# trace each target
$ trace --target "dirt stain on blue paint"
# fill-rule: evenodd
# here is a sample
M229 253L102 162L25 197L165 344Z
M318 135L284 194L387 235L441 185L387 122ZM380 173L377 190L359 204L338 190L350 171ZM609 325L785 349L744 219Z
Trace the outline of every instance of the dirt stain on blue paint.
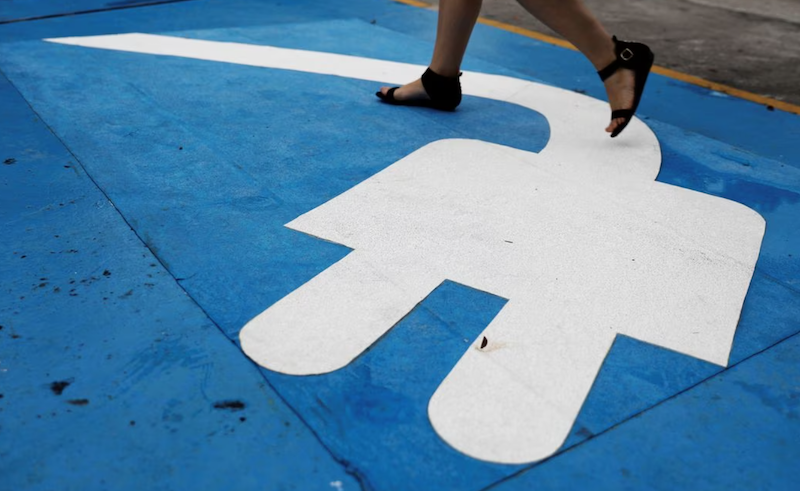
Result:
M241 210L248 211L255 211L270 210L278 208L283 203L275 195L269 195L253 196L237 198L232 201L231 205Z
M146 5L150 4L169 3L173 3L168 1L164 2L163 0L159 1L135 0L120 0L112 2L107 2L105 5L109 7L116 7Z
M67 379L69 380L55 381L50 384L50 389L55 395L60 396L63 392L73 381L73 379Z
M585 426L581 426L574 434L576 436L586 439L590 438L594 436L594 433L586 427Z
M764 405L791 419L797 419L800 415L797 413L800 408L800 397L789 397L784 393L780 393L779 387L774 387L770 385L758 384L754 384L736 380L735 384L739 386L748 393L759 398Z
M222 400L224 401L219 401L213 404L214 409L226 410L234 412L244 410L247 404L239 400Z

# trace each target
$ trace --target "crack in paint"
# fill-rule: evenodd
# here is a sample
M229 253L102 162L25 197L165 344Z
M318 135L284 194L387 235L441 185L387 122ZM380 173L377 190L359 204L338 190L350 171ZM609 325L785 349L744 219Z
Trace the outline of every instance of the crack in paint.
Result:
M109 3L110 7L106 8L91 9L80 11L52 14L16 19L0 20L0 25L25 22L65 17L120 10L151 6L155 6L176 3L188 2L192 0L158 0L150 2L144 1L135 3L121 2L115 2Z

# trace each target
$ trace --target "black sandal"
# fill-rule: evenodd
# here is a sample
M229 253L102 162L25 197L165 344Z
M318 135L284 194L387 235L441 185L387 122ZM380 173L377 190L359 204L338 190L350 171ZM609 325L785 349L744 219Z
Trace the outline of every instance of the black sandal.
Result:
M454 77L447 77L437 74L429 68L424 72L421 78L422 85L430 100L398 100L394 98L394 92L400 87L392 87L385 95L379 91L375 93L383 102L394 105L427 107L445 111L454 111L461 101L462 95L460 83L459 79L461 74Z
M621 124L611 133L611 138L619 135L632 119L639 104L645 84L654 60L654 55L648 46L641 43L621 41L614 37L616 60L597 72L603 82L621 68L633 70L635 78L634 87L634 97L633 106L628 109L621 109L612 111L611 120L625 117L625 121Z

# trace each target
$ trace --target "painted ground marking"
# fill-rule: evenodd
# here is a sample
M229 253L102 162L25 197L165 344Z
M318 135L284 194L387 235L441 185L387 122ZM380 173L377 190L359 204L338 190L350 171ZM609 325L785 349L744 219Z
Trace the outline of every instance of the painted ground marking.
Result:
M371 345L447 278L510 300L478 339L488 338L484 349L468 349L431 399L429 414L435 430L451 445L474 458L515 464L541 459L557 451L567 435L616 334L624 334L723 366L727 362L742 303L750 282L764 232L764 221L758 214L740 204L654 181L660 166L660 150L654 134L639 120L632 121L623 140L614 141L596 130L607 117L607 104L580 94L515 78L471 72L464 75L464 94L513 103L542 113L551 125L551 140L538 155L476 140L440 140L422 148L336 198L286 225L291 228L353 248L353 252L254 318L241 332L243 350L263 367L289 374L319 374L342 368ZM62 44L208 60L331 75L400 84L417 76L425 67L328 53L140 34L51 39Z

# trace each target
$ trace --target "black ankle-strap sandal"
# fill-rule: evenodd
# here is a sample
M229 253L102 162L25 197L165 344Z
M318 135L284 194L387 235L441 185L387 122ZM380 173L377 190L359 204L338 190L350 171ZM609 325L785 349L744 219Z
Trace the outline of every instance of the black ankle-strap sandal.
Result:
M400 87L392 87L385 95L380 92L376 92L376 96L380 98L383 102L395 105L427 107L445 111L454 111L461 101L462 95L460 83L459 79L461 75L453 77L446 77L433 72L429 67L421 77L422 84L430 100L398 100L394 98L394 92Z
M619 135L632 119L639 104L645 84L654 60L654 55L646 44L619 40L614 36L616 60L597 72L603 82L621 68L633 70L635 76L634 89L634 99L632 107L627 109L612 110L611 119L626 118L611 134L611 138Z

